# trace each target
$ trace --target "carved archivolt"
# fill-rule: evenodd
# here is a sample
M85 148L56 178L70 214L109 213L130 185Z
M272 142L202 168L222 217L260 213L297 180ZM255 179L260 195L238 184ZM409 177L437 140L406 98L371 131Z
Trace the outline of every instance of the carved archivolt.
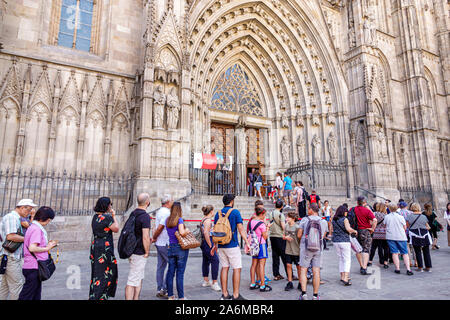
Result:
M194 90L199 91L205 90L204 83L208 83L209 73L225 54L227 49L234 46L229 39L237 39L240 33L252 36L240 41L239 45L247 47L260 59L257 63L262 65L271 78L273 88L282 87L284 92L283 96L289 97L289 104L296 99L305 97L306 93L299 94L303 90L299 83L311 83L314 88L307 95L311 101L310 105L321 105L319 99L323 99L328 104L332 100L326 97L330 91L327 80L326 71L316 48L291 12L284 6L282 1L273 1L269 4L261 2L244 4L235 2L231 5L225 6L220 16L216 13L223 7L216 1L206 8L191 27L190 43L192 55L192 79ZM207 95L207 91L200 93ZM315 82L310 82L312 77ZM318 89L323 85L323 90Z

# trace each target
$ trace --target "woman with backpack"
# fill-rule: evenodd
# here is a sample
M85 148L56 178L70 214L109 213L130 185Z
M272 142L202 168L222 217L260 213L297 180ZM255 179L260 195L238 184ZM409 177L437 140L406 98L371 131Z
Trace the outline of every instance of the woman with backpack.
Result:
M425 209L422 213L423 214L428 218L428 223L431 229L430 228L430 233L432 237L433 240L432 245L432 250L438 249L440 248L437 244L438 236L438 232L442 230L443 229L442 225L438 222L437 217L433 209L432 204L428 203L427 202L424 206L424 210Z
M268 230L271 226L265 220L266 210L258 206L255 211L255 216L249 223L250 227L250 231L248 236L250 244L250 248L246 248L252 256L252 264L250 270L250 277L251 281L250 290L254 290L258 289L262 292L272 291L271 287L265 283L265 266L268 255L267 239L268 237ZM260 280L260 285L256 284L256 277Z
M189 251L182 249L175 234L178 230L179 236L185 236L190 230L184 225L184 221L182 217L182 210L180 202L174 202L169 216L166 221L166 228L169 238L168 256L169 264L166 279L166 283L168 294L168 300L175 300L173 288L173 280L176 272L176 283L179 300L185 300L184 293L184 274L187 262Z
M213 224L212 219L214 215L214 209L212 205L208 205L202 208L204 216L201 222L200 226L202 234L202 241L201 245L202 255L202 272L204 280L201 287L211 286L212 289L216 291L221 291L221 287L219 285L217 281L219 268L219 258L217 252L213 251L213 255L210 254L214 246L210 233L212 229ZM211 266L212 284L209 280L209 268L210 264Z
M389 249L386 238L386 227L384 223L384 219L387 214L387 208L385 204L380 202L374 204L374 214L377 221L377 225L372 236L373 237L372 244L369 257L368 266L372 266L372 261L375 255L376 250L378 249L379 262L385 269L389 269Z
M431 272L432 264L430 252L429 247L432 242L431 237L429 233L430 228L427 217L421 214L421 208L418 203L414 203L409 207L412 213L408 214L406 221L409 232L409 243L412 244L416 259L418 269L415 270L423 273L423 265L425 261L425 271Z

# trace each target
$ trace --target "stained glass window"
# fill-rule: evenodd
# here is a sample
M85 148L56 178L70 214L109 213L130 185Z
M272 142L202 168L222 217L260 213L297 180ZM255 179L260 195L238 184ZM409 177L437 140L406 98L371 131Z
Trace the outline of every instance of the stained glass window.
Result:
M258 116L263 116L264 114L257 91L248 75L239 64L235 64L224 72L219 78L214 89L212 97L211 108L216 109L243 113Z
M60 24L58 39L58 45L88 52L90 51L91 39L92 21L94 4L94 0L62 0Z

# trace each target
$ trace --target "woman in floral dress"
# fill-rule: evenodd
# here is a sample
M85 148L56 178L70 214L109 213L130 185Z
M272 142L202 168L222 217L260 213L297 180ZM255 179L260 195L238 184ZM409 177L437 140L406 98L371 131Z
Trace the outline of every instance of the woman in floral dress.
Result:
M90 251L91 269L91 280L90 285L89 300L105 300L115 296L118 276L117 265L117 261L114 255L113 232L117 233L119 230L119 226L117 222L110 198L106 197L98 198L97 204L93 210L97 213L93 216L92 223L93 238Z

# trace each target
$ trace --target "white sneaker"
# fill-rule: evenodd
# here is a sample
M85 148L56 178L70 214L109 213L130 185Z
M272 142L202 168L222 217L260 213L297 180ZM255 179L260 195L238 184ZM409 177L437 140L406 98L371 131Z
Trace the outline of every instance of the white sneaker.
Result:
M209 281L205 281L205 279L202 284L202 287L206 287L211 286L211 283Z
M220 287L218 282L216 282L212 284L211 287L213 290L217 291L221 291L221 287Z

